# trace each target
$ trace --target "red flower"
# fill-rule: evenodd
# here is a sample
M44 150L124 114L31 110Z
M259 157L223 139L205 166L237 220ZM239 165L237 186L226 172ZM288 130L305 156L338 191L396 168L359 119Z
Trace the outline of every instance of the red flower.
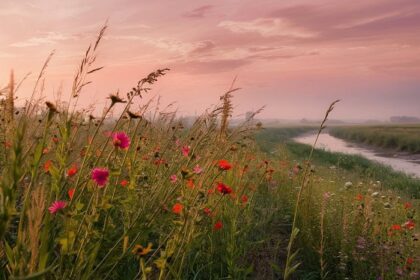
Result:
M123 149L127 149L130 145L130 139L128 135L126 133L122 132L115 132L113 136L113 142L114 146Z
M48 209L51 214L55 214L62 209L64 209L66 206L66 202L64 201L56 201L51 204L51 205Z
M77 166L76 164L73 164L69 170L68 168L67 175L69 177L70 177L74 176L77 172L78 171Z
M407 258L406 262L406 266L410 266L411 265L414 263L414 259L410 257L408 258Z
M212 210L211 209L206 207L206 208L203 209L203 211L206 215L210 217L212 214Z
M359 194L356 196L356 200L361 201L363 200L363 195Z
M76 189L72 188L68 190L68 195L70 200L72 200L73 196L74 196L75 190Z
M126 187L127 186L129 182L126 180L122 180L120 183L120 184L122 187Z
M223 225L223 224L219 219L214 225L214 230L216 231L222 229Z
M104 168L94 168L92 171L91 175L92 181L93 179L100 188L104 187L108 180L109 174L109 173L108 169Z
M182 211L184 207L183 205L179 203L175 203L172 209L172 212L175 214L179 215Z
M405 210L406 209L408 209L412 208L412 204L410 202L406 202L404 205Z
M222 170L229 170L233 167L232 166L227 160L219 160L218 165L219 169Z
M402 229L401 225L397 224L395 224L391 226L391 230L398 231Z
M47 160L44 164L44 169L45 173L49 173L50 169L52 165L52 161L51 160Z
M52 139L54 143L58 143L59 141L60 140L56 137L53 137Z
M248 197L246 195L242 195L241 200L243 204L247 203L248 201Z
M183 146L181 150L181 151L183 155L183 156L188 157L188 156L190 152L190 146Z
M187 185L190 189L194 189L195 186L194 181L193 179L190 179L187 181Z
M411 220L407 221L403 226L407 229L410 230L414 229L415 225L415 223Z
M218 183L217 188L218 191L223 194L223 195L232 193L232 189L228 186L222 183Z

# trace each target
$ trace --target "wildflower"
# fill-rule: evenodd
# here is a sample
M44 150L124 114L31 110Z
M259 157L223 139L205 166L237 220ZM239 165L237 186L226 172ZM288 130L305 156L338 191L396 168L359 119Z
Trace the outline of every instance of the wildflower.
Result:
M113 142L114 146L122 149L126 149L129 147L130 143L130 139L126 133L122 132L116 132L118 133L114 133L113 138Z
M55 214L60 210L66 207L66 202L64 201L56 201L51 204L51 205L48 209L51 214Z
M232 167L232 165L226 160L219 160L218 165L219 169L222 170L226 171L231 169Z
M329 192L325 192L323 195L324 200L328 200L331 196L331 193Z
M68 195L70 200L72 200L73 196L74 196L75 190L76 189L72 188L68 190Z
M406 265L407 267L411 266L414 262L414 259L410 257L408 257L406 261Z
M216 231L222 229L223 225L223 224L219 219L214 225L214 230Z
M404 205L405 210L406 209L408 209L412 208L412 204L410 202L406 202Z
M193 179L189 179L187 182L187 186L192 189L195 187L194 180Z
M122 187L126 187L127 186L129 182L126 180L122 180L120 183L120 184Z
M113 106L117 103L125 103L128 101L125 101L119 97L118 93L116 94L110 94L109 99L111 99L111 107Z
M135 245L132 251L133 254L136 255L140 256L144 256L151 252L152 248L152 243L149 242L147 247L143 247L142 245Z
M59 138L57 137L53 137L52 140L56 145L59 141Z
M172 183L176 183L178 179L176 175L174 174L170 176L170 182Z
M129 109L127 112L128 116L132 119L138 119L143 117L139 114L135 114L137 113L131 112Z
M181 150L183 155L183 156L188 157L188 156L190 152L190 146L183 146Z
M415 223L411 220L407 221L406 224L405 222L403 226L407 229L410 230L414 229L415 225Z
M218 183L217 188L218 191L223 194L223 195L232 193L232 189L228 186L222 183Z
M49 153L49 149L48 148L44 148L42 152L42 154L48 154Z
M70 169L67 170L67 176L70 177L74 176L77 172L78 171L77 166L76 164L73 164Z
M182 211L184 206L183 205L179 203L175 203L172 209L172 212L175 214L179 215Z
M243 204L246 204L248 201L248 197L246 195L242 195L241 200Z
M52 165L52 161L51 160L47 160L44 164L44 169L45 173L49 173L50 169Z
M197 165L193 168L193 172L196 174L200 174L204 171L203 170L199 165Z
M361 201L363 200L363 195L359 194L356 196L356 200Z
M206 208L203 209L203 211L206 215L210 217L212 214L212 210L211 209L206 207Z
M398 231L402 229L401 225L397 224L395 224L391 226L391 230Z
M103 187L107 182L109 176L109 172L108 169L104 168L94 168L92 171L91 176L92 180L93 180L101 187Z
M51 113L58 113L58 111L55 105L52 103L48 101L45 102L45 103Z

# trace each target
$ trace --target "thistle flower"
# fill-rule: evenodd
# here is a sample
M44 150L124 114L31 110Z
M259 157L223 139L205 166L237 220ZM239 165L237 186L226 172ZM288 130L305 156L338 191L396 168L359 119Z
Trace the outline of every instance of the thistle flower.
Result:
M122 132L117 132L113 134L113 143L115 147L118 147L122 149L126 149L129 147L130 143L130 139L126 133Z
M111 107L112 107L117 103L125 103L128 101L125 101L121 98L119 97L118 93L116 94L110 94L110 96L108 97L111 101Z
M92 169L91 176L92 180L94 180L99 187L104 187L104 186L107 182L108 181L109 173L108 169L104 168L97 168L99 167Z
M58 113L58 111L55 105L52 103L48 101L45 102L45 103L51 113Z
M138 119L143 117L139 114L134 113L128 110L127 113L128 116L132 119Z
M60 210L66 207L66 202L64 201L56 201L51 204L51 205L48 209L51 214L55 214Z

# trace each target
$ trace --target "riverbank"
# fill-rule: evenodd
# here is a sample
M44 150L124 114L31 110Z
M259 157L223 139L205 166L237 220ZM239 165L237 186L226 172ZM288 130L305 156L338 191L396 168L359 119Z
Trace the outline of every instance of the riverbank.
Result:
M409 279L417 274L419 267L417 261L406 267L407 259L411 263L412 256L418 252L418 244L410 236L416 236L417 227L407 231L405 226L407 218L417 224L417 214L420 209L419 198L420 181L360 156L329 152L324 150L315 149L311 163L311 171L305 183L297 218L299 233L295 247L300 249L297 259L301 265L296 274L297 279L307 279L327 274L327 279L399 279L403 277ZM294 142L285 136L288 132L280 133L279 137L274 137L275 131L263 131L257 138L259 146L266 151L269 147L267 162L274 167L273 182L269 187L271 199L275 199L280 207L271 208L274 213L273 217L291 217L297 193L301 188L305 165L312 146ZM274 226L265 228L266 232L275 232ZM271 206L269 197L265 197L265 203ZM279 142L270 142L275 138ZM275 219L272 225L278 225Z
M364 144L376 148L381 149L382 154L392 156L405 156L417 161L420 160L420 125L398 125L394 126L388 125L384 126L357 126L335 127L328 130L330 134L336 137L360 144Z

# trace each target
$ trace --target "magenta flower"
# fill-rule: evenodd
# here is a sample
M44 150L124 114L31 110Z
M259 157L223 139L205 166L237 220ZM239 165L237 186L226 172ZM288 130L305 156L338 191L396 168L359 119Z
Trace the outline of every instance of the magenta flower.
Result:
M177 182L178 179L176 175L174 174L170 176L170 180L172 184L173 183Z
M124 149L128 148L130 144L130 139L126 133L122 132L117 132L113 134L113 143L115 147L120 147L118 148Z
M104 168L94 168L91 173L91 177L93 181L94 180L99 187L103 187L107 182L109 176L109 172L108 169Z
M193 172L196 174L199 174L203 172L203 169L198 165L197 165L193 168Z
M51 204L51 205L48 209L51 214L55 214L60 210L66 207L66 202L64 201L56 201Z
M183 156L188 157L190 150L190 146L183 146L182 148L182 152Z

